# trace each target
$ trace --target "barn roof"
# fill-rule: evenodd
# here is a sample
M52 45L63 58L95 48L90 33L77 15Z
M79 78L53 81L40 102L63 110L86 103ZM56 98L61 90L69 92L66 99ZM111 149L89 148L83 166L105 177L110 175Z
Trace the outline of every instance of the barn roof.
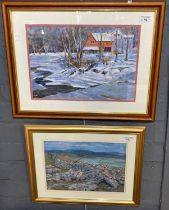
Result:
M92 33L93 36L96 41L114 41L115 31L111 32L110 34L110 32L104 33ZM125 38L127 37L132 38L135 36L133 34L129 35L126 35L121 32L118 32L118 36L121 35Z
M96 41L113 41L113 37L111 33L92 33L93 36Z

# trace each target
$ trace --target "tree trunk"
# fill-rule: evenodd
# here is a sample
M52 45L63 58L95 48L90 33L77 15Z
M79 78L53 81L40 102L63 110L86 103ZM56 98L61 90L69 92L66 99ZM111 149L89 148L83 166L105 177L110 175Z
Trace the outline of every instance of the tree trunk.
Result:
M34 56L36 53L36 49L33 43L32 44L33 52Z
M100 32L100 40L99 53L100 53L99 60L100 62L102 59L102 53L103 49L102 42L102 34Z
M122 54L124 54L124 39L122 35Z
M115 62L117 62L118 56L118 30L116 30L116 45L115 58Z
M128 57L129 43L129 35L127 33L127 38L126 51L125 61L128 61Z

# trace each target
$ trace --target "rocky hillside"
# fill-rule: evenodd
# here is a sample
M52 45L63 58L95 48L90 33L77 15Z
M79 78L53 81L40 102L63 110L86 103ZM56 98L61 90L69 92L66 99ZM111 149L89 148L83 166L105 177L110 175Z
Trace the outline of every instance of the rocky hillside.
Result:
M110 168L109 166L101 165L96 165L81 161L82 160L73 161L72 160L67 158L66 160L55 158L57 157L52 157L53 159L50 164L46 164L46 174L47 186L48 190L65 190L88 191L100 191L115 192L119 192L124 191L125 172L124 168L115 168L117 167ZM48 159L48 163L49 161L49 157L47 157Z

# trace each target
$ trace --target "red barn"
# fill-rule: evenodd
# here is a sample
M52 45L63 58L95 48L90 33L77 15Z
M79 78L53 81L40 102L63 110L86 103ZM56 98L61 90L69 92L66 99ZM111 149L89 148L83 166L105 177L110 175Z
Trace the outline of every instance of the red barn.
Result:
M113 34L109 33L89 33L83 49L83 50L88 51L99 51L99 50L102 46L102 51L107 52L111 52L113 47Z
M119 29L118 32L116 31L101 33L94 33L90 32L87 37L83 50L86 52L90 52L94 53L95 52L99 52L101 48L102 50L102 52L111 52L112 54L116 53L116 41L118 45L118 53L124 53L124 50L127 46L127 41L129 42L128 45L129 48L132 49L134 45L133 46L134 35L132 34L127 35L122 33Z

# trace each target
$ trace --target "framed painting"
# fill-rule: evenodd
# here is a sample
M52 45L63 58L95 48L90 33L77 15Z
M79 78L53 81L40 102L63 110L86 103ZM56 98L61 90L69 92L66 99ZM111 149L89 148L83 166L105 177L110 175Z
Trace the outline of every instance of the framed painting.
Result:
M2 5L6 44L9 74L14 117L47 118L74 118L99 119L132 120L145 120L149 121L154 120L156 103L162 36L165 3L163 1L139 2L128 3L124 2L62 2L20 1L3 1Z
M52 202L75 203L82 203L118 205L138 205L140 201L141 175L143 154L144 132L144 127L115 127L93 126L51 126L45 125L26 125L25 128L28 160L32 197L32 202Z

